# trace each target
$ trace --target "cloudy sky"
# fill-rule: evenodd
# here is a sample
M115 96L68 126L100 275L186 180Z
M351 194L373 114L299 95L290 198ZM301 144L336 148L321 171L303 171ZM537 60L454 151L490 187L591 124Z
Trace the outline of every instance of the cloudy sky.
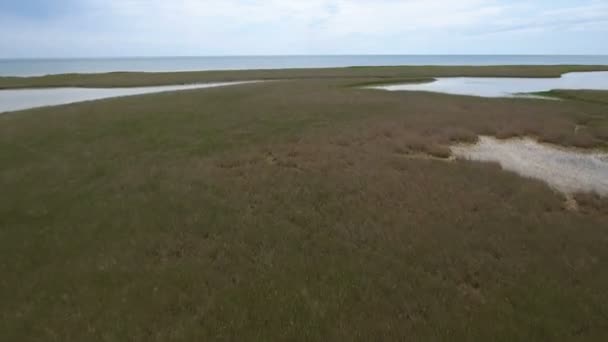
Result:
M608 0L324 0L0 0L0 58L31 57L154 56L294 54L608 54Z

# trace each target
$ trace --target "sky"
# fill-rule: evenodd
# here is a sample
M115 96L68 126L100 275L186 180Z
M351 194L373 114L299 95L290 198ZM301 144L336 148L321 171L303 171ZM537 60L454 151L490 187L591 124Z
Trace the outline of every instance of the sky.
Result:
M0 58L89 57L239 55L400 54L608 54L608 0L321 0L0 0Z

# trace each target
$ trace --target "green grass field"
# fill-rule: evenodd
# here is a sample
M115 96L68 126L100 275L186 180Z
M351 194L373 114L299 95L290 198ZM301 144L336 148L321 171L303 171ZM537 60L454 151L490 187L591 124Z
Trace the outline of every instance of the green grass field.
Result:
M608 92L559 91L562 101L519 99L492 99L413 92L390 92L362 89L354 85L449 76L557 76L566 71L608 70L604 67L407 67L151 74L64 75L39 78L0 78L0 88L63 86L105 86L148 85L254 79L281 79L271 82L113 99L0 114L0 341L269 341L278 340L301 341L606 341L608 335L608 199L581 193L578 212L566 209L564 196L540 182L522 178L493 164L446 160L450 143L475 141L478 135L533 136L542 141L565 146L606 148L608 144Z

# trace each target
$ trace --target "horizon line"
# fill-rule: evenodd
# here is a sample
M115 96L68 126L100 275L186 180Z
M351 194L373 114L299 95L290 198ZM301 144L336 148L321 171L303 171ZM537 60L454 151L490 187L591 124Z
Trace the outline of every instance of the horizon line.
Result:
M177 58L223 58L246 57L356 57L375 56L396 57L400 56L423 57L435 56L438 57L459 56L463 57L470 56L486 56L490 57L495 56L516 57L514 56L529 57L544 57L548 56L569 57L608 57L608 54L548 54L546 53L538 54L450 54L377 54L365 53L367 54L239 54L183 55L141 55L119 56L71 56L59 57L55 56L51 57L47 57L43 56L39 57L0 57L0 60L58 60L81 59L141 59L145 58L150 59Z

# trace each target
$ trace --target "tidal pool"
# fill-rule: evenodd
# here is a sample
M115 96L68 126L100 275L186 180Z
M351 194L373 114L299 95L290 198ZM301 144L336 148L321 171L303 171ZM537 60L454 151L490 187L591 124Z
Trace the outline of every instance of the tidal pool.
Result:
M459 95L465 95L485 97L535 97L526 93L542 92L559 89L579 90L583 89L590 90L608 90L608 72L574 72L565 74L558 78L504 78L472 77L456 77L436 78L433 82L413 84L400 84L376 86L370 88L394 91L420 91L435 92Z
M246 82L231 82L165 86L145 87L113 88L52 88L30 89L0 90L0 113L42 107L59 105L80 102L110 98L155 93L208 88L234 85L247 83L251 83L251 80Z
M568 194L579 192L594 192L603 196L608 196L608 153L598 152L584 152L572 149L566 149L540 143L532 139L528 138L501 140L492 137L482 136L475 145L457 145L451 147L452 153L458 158L470 160L495 162L500 164L503 169L518 173L519 175L544 181L553 188L561 192Z

